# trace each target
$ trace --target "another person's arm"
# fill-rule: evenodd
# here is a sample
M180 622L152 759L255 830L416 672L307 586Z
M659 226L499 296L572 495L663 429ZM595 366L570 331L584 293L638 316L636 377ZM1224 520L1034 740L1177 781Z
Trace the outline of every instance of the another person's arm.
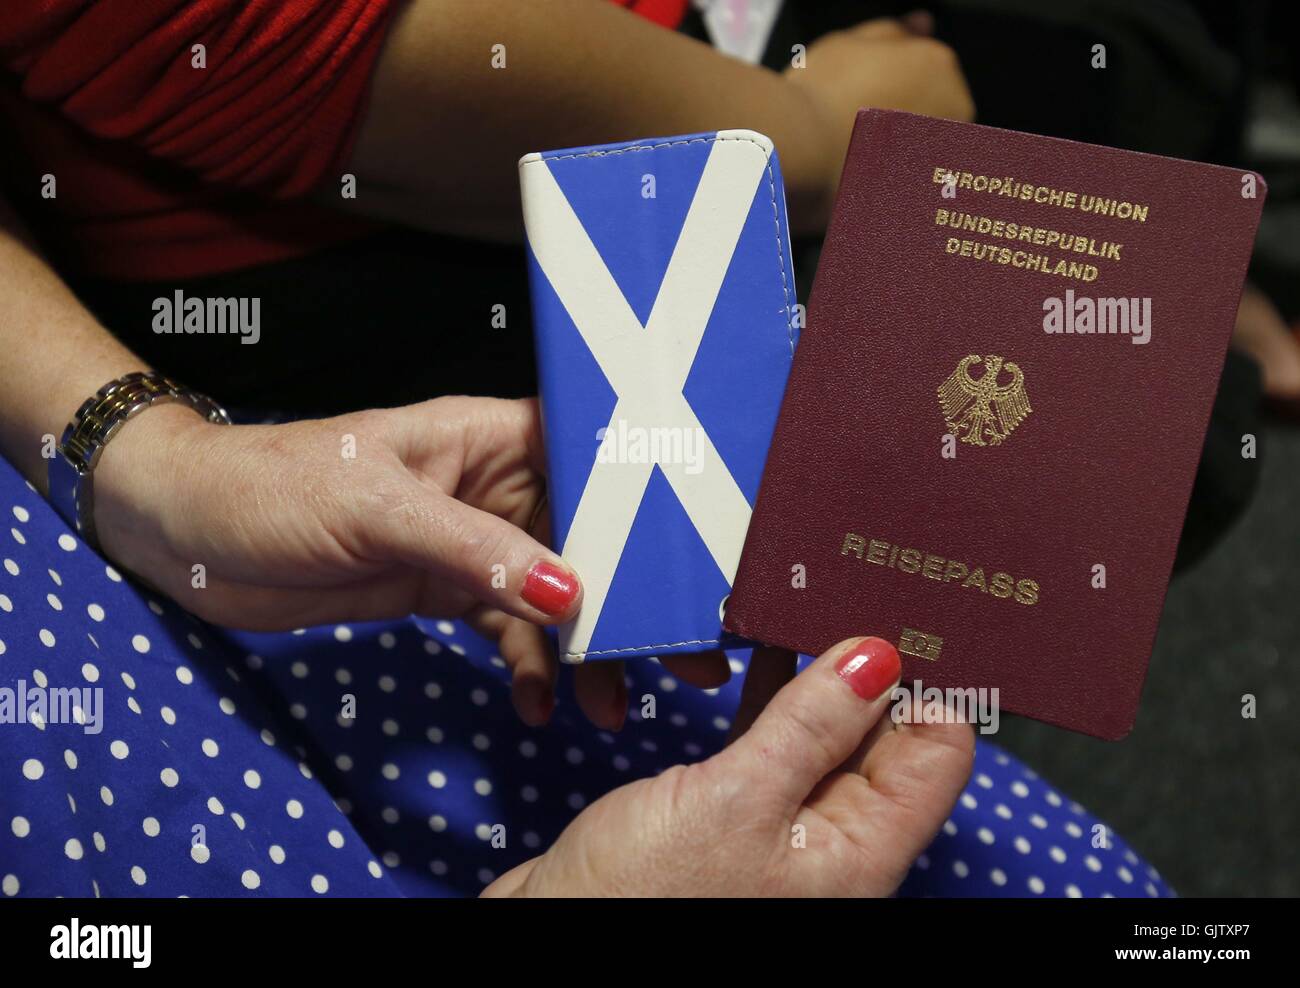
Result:
M705 44L654 25L605 0L549 0L540 4L507 0L413 0L397 15L375 68L363 124L350 166L359 177L358 197L348 207L437 230L480 237L511 238L520 236L517 159L530 151L737 127L757 130L772 138L781 157L792 225L797 232L819 232L825 225L857 109L866 106L905 109L930 115L969 119L975 110L954 53L943 44L890 20L871 21L810 43L805 66L778 73L726 57ZM504 46L505 68L492 67L496 45Z

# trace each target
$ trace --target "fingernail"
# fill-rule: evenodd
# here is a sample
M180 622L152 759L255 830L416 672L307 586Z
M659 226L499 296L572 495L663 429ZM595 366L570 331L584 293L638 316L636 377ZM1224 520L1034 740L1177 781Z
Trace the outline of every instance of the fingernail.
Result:
M857 695L865 700L872 701L884 694L901 677L901 665L898 653L893 645L877 636L861 640L837 665L837 672L841 679L851 687Z
M519 684L516 691L517 701L516 705L523 720L532 726L541 726L547 722L554 708L554 698L550 687L541 682L529 680Z
M540 561L534 565L527 575L521 593L522 598L530 605L551 616L565 614L579 593L579 585L575 575L547 561Z

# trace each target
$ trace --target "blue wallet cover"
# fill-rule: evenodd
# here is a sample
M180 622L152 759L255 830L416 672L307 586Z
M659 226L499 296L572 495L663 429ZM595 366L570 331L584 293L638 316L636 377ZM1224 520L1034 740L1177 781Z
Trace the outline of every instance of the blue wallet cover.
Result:
M584 600L577 619L557 629L559 655L565 662L699 652L744 642L724 635L721 624L797 340L796 304L783 186L771 140L750 131L734 130L526 155L519 163L546 447L554 544L583 580Z

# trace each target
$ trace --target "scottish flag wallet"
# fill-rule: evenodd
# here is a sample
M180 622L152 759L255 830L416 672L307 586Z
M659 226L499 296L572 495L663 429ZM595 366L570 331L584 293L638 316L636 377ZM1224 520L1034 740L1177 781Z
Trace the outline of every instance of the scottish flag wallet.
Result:
M555 546L583 580L584 600L576 620L557 629L559 655L568 662L705 651L744 642L723 637L722 617L741 551L797 339L798 320L783 189L776 152L766 136L734 130L530 154L519 164L549 477L549 500Z

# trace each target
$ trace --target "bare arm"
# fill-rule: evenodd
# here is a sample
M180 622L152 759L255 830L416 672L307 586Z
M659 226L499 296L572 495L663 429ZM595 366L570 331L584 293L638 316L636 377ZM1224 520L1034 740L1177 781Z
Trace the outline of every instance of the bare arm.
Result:
M373 78L370 102L350 166L359 178L358 200L346 204L368 213L441 231L496 239L520 236L516 159L532 151L637 138L742 127L763 132L774 140L781 158L793 226L801 232L821 230L827 217L856 109L861 106L895 107L942 116L969 117L974 112L953 52L938 42L912 33L893 21L873 21L819 40L807 53L807 66L778 73L725 57L706 45L658 27L605 0L413 0L394 22ZM493 68L493 49L504 45L505 68Z
M145 366L96 321L33 248L9 207L0 200L0 450L43 494L46 489L45 435L58 438L80 404L106 382Z

